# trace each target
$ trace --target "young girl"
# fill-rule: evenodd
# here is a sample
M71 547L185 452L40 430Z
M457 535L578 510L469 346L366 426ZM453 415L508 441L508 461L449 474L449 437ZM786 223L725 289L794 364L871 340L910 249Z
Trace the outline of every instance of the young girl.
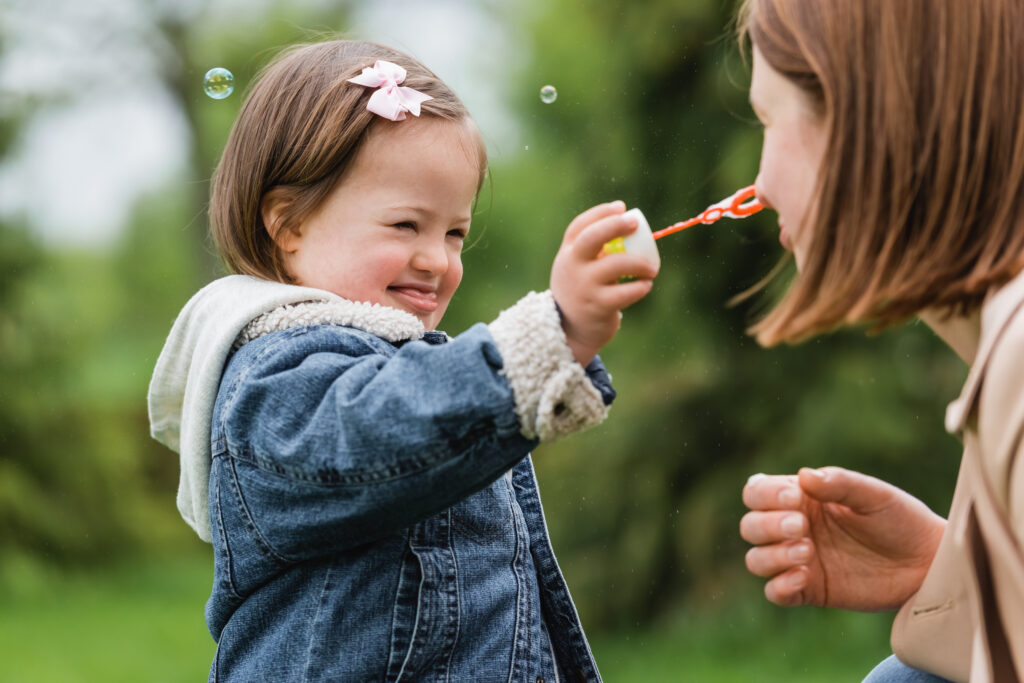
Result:
M746 555L749 571L767 578L766 597L781 605L810 604L861 610L899 609L891 636L895 654L872 672L871 681L1016 681L1024 679L1024 280L1024 97L1024 4L1017 0L947 0L936 3L883 0L808 2L804 0L746 0L740 26L754 44L750 100L765 128L757 196L778 212L782 243L794 252L799 274L783 301L754 328L761 343L793 342L847 323L890 324L920 315L971 367L963 392L946 413L946 429L963 437L965 450L948 522L903 491L874 478L835 467L802 470L795 476L753 476L742 493L750 512L741 521L741 535L754 546Z
M656 268L642 259L622 254L599 258L604 242L635 230L621 202L595 206L570 223L552 269L550 292L530 293L488 325L479 324L453 339L436 329L462 276L461 252L487 161L480 135L461 102L433 73L407 55L375 44L339 40L292 49L265 71L243 106L216 173L211 205L212 233L233 274L206 286L183 308L157 364L148 396L153 436L181 453L179 508L186 521L215 548L214 583L205 618L218 644L210 681L598 681L597 669L549 543L529 453L534 446L601 422L615 393L596 352L616 334L622 309L648 293ZM617 284L624 275L639 275L637 282Z

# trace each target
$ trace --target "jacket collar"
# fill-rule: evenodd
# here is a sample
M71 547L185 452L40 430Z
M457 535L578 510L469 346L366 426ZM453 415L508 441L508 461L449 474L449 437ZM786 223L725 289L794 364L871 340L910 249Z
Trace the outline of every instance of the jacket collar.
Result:
M946 430L951 433L963 431L978 396L988 361L1001 336L1016 312L1024 306L1024 273L1021 273L1001 288L990 293L986 298L982 306L980 339L977 352L959 397L950 403L947 408L945 423Z
M408 312L378 304L339 299L330 301L310 301L284 305L263 314L251 321L239 334L234 344L236 348L266 334L296 327L315 325L338 325L360 329L393 343L422 338L425 333L424 326L420 320Z

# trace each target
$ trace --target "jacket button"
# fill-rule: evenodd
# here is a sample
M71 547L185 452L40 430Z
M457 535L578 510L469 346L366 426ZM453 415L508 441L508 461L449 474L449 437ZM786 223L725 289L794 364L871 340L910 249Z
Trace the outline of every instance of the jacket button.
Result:
M536 679L536 683L545 683L545 679L543 677L539 676L537 676Z

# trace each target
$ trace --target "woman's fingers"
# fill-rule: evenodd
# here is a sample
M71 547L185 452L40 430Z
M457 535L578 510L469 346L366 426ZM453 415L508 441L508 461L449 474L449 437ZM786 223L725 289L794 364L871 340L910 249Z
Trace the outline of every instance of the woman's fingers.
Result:
M806 517L801 512L789 511L780 511L762 512L758 511L745 514L740 523L740 533L742 538L753 545L761 545L806 537L809 531Z
M746 566L751 573L757 576L767 578L774 577L793 568L807 565L811 560L814 554L813 545L808 538L796 541L755 547L748 550L745 557Z
M807 517L799 510L804 496L796 475L773 475L757 474L749 479L743 490L743 501L751 510L740 521L740 536L755 546L748 550L745 558L747 569L753 574L767 579L764 590L766 599L781 606L807 605L807 587L810 583L811 571L808 565L814 558L814 544L808 536L810 528Z
M766 510L799 509L803 495L796 475L774 475L756 474L751 476L744 488L742 494L744 504L752 510Z
M789 570L775 577L766 583L764 590L766 598L771 602L780 606L786 607L810 604L805 592L810 580L810 569L806 566L800 566Z
M798 474L801 488L817 500L840 503L861 514L866 514L880 510L891 504L897 494L901 492L894 486L874 477L839 467L832 466L815 469L802 467Z

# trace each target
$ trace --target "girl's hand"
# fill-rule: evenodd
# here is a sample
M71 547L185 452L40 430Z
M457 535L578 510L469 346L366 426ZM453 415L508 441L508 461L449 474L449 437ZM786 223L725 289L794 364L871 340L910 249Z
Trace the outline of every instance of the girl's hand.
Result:
M569 345L577 362L585 367L601 347L611 340L619 328L622 310L640 299L650 291L658 269L644 258L626 254L601 255L605 243L617 237L623 237L635 231L637 224L634 218L624 218L625 204L619 201L596 206L577 216L568 227L552 268L550 285L552 293L562 313L562 324ZM619 277L637 277L633 282L619 283Z
M866 611L897 609L919 589L936 551L947 522L920 501L904 491L879 479L837 467L801 469L798 475L754 475L743 489L743 502L752 510L741 519L740 535L755 546L746 554L746 565L753 574L770 579L764 589L769 601L783 606L812 605Z

